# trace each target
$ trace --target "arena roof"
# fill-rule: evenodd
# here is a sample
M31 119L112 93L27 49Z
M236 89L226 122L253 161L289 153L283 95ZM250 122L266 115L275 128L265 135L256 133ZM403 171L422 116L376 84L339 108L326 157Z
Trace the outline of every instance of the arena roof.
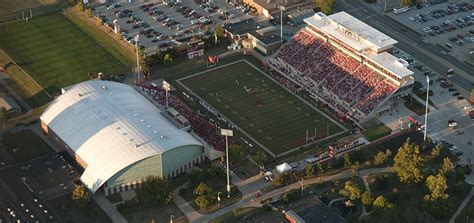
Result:
M57 136L88 165L80 179L93 193L111 177L123 169L132 164L149 157L160 154L175 148L187 145L203 145L186 131L179 129L163 116L156 106L131 86L114 82L91 80L74 85L62 90L63 94L53 101L40 118Z
M306 23L317 28L322 31L331 35L350 46L356 50L361 52L365 49L374 48L378 50L387 48L397 43L397 41L345 12L343 11L328 16L320 12L316 13L311 17L304 19Z

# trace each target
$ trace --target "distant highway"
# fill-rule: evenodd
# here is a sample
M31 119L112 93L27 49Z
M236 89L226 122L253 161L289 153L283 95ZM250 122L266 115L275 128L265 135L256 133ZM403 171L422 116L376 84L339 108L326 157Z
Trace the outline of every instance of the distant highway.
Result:
M468 64L460 61L450 56L441 56L439 47L429 44L424 43L419 35L408 28L399 24L386 16L380 14L380 11L376 12L372 7L368 6L360 0L351 0L349 1L337 1L335 7L335 11L346 11L355 17L359 19L390 36L398 41L396 46L441 74L445 74L449 68L454 68L455 72L455 77L450 79L456 84L464 89L468 92L470 92L474 81L474 66ZM366 9L367 13L363 13L362 9Z

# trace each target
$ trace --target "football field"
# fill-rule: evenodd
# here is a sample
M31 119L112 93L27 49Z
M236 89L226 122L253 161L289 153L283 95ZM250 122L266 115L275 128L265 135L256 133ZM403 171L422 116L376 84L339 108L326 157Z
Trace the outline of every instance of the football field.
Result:
M306 144L306 131L309 130L310 136L314 136L315 127L317 132L316 137L318 139L344 132L344 128L313 107L294 95L246 61L242 60L231 64L199 73L179 80L179 82L192 93L208 103L237 125L243 132L254 139L275 155L280 154Z

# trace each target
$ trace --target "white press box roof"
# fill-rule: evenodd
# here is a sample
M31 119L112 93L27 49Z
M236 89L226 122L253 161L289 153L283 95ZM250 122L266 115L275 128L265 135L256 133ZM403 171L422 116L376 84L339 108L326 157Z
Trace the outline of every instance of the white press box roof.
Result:
M305 22L309 25L317 28L333 36L344 43L352 47L356 50L360 52L366 49L373 48L378 49L375 51L389 47L397 43L397 41L354 17L343 11L328 16L320 12L316 13L311 17L304 19Z
M156 106L131 86L114 82L94 80L90 80L63 89L63 94L53 101L40 118L57 136L88 165L80 179L93 193L111 177L128 166L146 158L163 153L174 148L189 145L203 145L185 130L180 129L164 117Z

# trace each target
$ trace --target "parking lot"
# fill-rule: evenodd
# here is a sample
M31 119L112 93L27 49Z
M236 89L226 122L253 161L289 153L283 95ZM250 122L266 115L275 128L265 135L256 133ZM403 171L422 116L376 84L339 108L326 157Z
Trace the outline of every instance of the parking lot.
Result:
M61 222L58 216L48 203L47 200L70 193L74 188L72 181L78 179L79 174L58 152L50 155L9 167L5 168L0 171L0 218L13 222L21 221L22 222Z
M201 3L201 0L187 0L180 3L158 3L158 1L149 1L145 3L134 3L130 4L125 1L116 3L98 6L95 10L95 14L99 16L103 19L105 25L113 29L115 20L118 24L120 28L120 35L125 39L123 40L135 45L135 36L140 33L139 43L144 49L145 53L150 54L154 53L159 49L163 51L172 46L178 46L187 43L194 35L203 36L206 24L212 28L218 23L222 24L231 23L251 18L255 15L255 11L250 8L243 8L243 4L228 3L224 0L217 0L212 3Z
M474 44L474 5L471 0L466 2L460 1L452 1L456 4L445 3L427 6L420 6L423 8L411 7L408 11L398 14L390 13L389 16L390 16L423 36L425 42L431 44L441 46L440 54L453 56L462 61L464 61L469 55L470 49Z
M410 69L414 71L415 80L421 84L421 89L426 90L426 76L429 76L431 81L430 88L431 93L429 98L436 107L430 106L430 110L428 114L428 134L430 138L439 142L445 142L446 145L457 146L451 152L459 157L459 163L463 164L468 163L474 159L473 147L474 123L469 116L470 106L468 102L450 82L441 74L418 61L410 55L400 50L396 49L393 54L410 62ZM419 116L409 110L403 105L405 99L395 99L399 106L388 113L378 118L395 131L401 126L399 120L405 120L410 115L420 123L424 123L424 115ZM453 128L448 125L451 120L456 121L457 126ZM474 182L474 175L466 176L469 182Z

